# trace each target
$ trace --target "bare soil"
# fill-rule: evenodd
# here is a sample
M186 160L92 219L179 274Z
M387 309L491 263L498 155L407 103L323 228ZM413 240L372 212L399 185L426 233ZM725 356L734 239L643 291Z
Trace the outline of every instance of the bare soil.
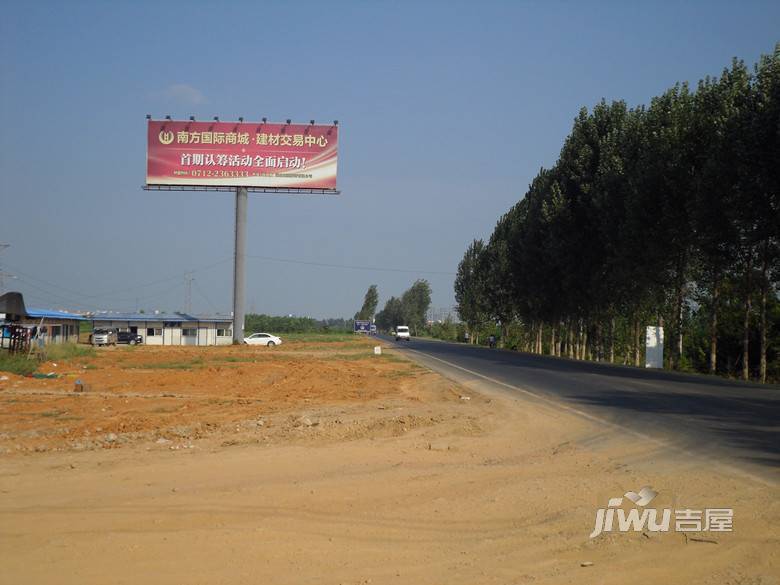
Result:
M96 356L43 364L38 370L58 376L53 379L40 379L4 374L9 380L0 381L0 453L81 450L111 448L157 439L189 439L216 438L257 429L260 424L272 426L279 419L273 415L312 406L363 403L383 397L404 396L407 389L434 375L392 354L373 355L373 343L364 339L347 342L292 342L276 348L250 346L204 347L130 347L100 348Z
M62 376L49 381L11 377L0 385L0 583L330 584L635 583L780 584L780 510L777 487L735 474L713 461L683 457L532 400L496 393L480 385L460 386L386 351L383 357L372 356L373 341L361 339L337 344L293 343L276 348L147 348L107 350L95 357L50 366ZM608 500L648 484L660 493L652 506L695 509L733 507L734 531L721 533L608 533L590 540L595 514ZM86 383L86 391L74 392L76 378Z

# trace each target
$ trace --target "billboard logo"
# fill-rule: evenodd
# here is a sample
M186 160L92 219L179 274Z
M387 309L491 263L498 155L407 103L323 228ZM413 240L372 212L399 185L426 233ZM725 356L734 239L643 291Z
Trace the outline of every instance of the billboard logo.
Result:
M163 145L168 145L172 143L174 139L174 134L172 131L168 131L162 130L158 135L160 143L165 144Z
M662 508L659 522L659 510L645 508L658 494L649 486L645 486L638 492L629 491L622 497L610 499L607 508L597 509L594 528L589 538L594 538L605 532L610 532L614 530L613 524L616 516L619 532L639 531L666 532L670 531L673 512L675 517L674 528L676 532L699 532L703 531L728 532L733 531L733 508L697 509L687 509L673 510L669 508ZM637 506L627 511L620 507L626 498Z

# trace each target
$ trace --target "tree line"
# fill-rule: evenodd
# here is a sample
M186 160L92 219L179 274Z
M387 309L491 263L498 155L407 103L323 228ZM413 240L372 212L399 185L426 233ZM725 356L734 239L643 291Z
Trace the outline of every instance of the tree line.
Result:
M454 287L459 314L473 334L498 326L503 345L538 353L640 365L642 359L644 326L661 324L665 330L665 367L731 375L763 381L780 378L780 304L777 297L780 272L780 42L772 55L762 56L752 69L736 58L718 77L706 77L693 88L680 82L646 104L631 108L623 101L604 102L580 111L553 167L540 169L523 198L499 219L488 241L473 240L460 262Z
M256 332L283 333L306 333L352 331L352 320L337 318L319 320L308 317L284 316L275 316L251 313L246 315L245 322L245 329L248 334Z
M427 328L427 313L431 303L431 287L426 279L418 279L399 297L392 296L387 300L383 309L376 314L376 326L382 330L390 330L399 325L407 325L416 337Z

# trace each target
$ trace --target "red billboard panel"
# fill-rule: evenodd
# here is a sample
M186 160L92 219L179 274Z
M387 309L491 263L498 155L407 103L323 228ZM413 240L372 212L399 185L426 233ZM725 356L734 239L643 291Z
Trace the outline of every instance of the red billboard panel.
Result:
M338 130L336 125L280 124L249 122L232 122L158 121L148 120L147 185L157 185L321 189L336 189Z

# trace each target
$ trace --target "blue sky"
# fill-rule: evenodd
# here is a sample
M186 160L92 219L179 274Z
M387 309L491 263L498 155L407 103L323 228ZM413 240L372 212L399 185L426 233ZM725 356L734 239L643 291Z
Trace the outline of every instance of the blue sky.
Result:
M553 164L578 109L604 98L643 104L676 82L717 74L736 56L752 64L780 39L780 3L566 2L73 2L4 2L0 33L0 241L12 245L0 254L0 269L17 277L5 280L5 290L22 290L29 305L48 308L182 310L185 303L185 272L194 271L193 311L230 311L232 294L233 199L229 193L148 192L141 189L145 176L145 115L202 118L340 121L339 196L252 195L249 200L247 309L274 314L352 316L369 284L378 284L381 304L420 277L430 280L434 307L453 306L452 273L471 239L489 236L497 218L521 197L539 168ZM309 263L401 269L409 272L348 269ZM298 265L266 258L304 261Z

